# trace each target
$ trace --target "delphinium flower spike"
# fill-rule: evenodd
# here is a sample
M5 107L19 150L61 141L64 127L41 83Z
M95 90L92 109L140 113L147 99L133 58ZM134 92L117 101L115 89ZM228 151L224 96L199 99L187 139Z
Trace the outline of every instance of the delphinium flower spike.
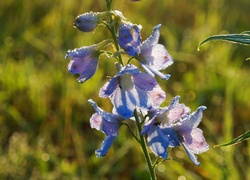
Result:
M146 138L150 149L154 154L160 158L164 159L168 158L168 148L173 148L182 144L193 164L200 165L195 155L207 151L209 147L205 140L202 130L198 126L202 119L203 111L207 108L203 106L198 107L192 114L190 108L185 105L179 103L179 96L176 96L172 101L169 106L163 107L159 107L165 99L166 94L157 82L154 76L157 75L162 79L167 80L171 75L160 72L173 64L173 60L164 45L159 43L161 23L154 27L151 35L145 40L141 42L141 32L142 26L132 23L126 19L120 11L111 9L112 0L106 0L107 11L101 12L89 12L77 16L74 25L78 30L85 32L95 32L96 27L101 24L108 29L112 38L90 46L85 46L72 50L68 50L65 58L72 57L67 69L73 74L79 74L78 81L82 83L86 81L94 75L98 67L100 53L104 53L110 55L107 57L117 60L116 66L117 72L99 91L100 98L109 98L113 106L112 113L107 112L102 109L91 99L87 101L94 107L96 112L91 116L90 121L91 127L103 132L106 136L99 149L95 152L97 157L101 157L105 156L118 135L118 130L122 124L126 124L133 136L141 146L149 169L151 179L156 180L155 171L147 147ZM137 131L141 134L137 137L128 124L123 121L128 119L134 119L137 127ZM146 73L142 72L137 66L131 64L133 59L137 60ZM114 52L110 51L105 51L104 48L112 42ZM124 59L124 54L129 57L126 63ZM139 0L130 0L134 2Z

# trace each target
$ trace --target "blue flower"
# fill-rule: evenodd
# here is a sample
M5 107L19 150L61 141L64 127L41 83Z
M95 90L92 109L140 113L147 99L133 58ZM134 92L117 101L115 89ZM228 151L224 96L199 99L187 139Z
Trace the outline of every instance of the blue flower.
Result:
M102 143L100 149L96 150L95 154L96 154L97 157L101 157L105 156L107 152L111 146L118 135L118 131L121 125L121 123L124 119L121 116L109 113L104 111L100 108L97 105L94 101L90 99L88 101L94 108L96 112L97 113L94 113L90 119L90 123L91 127L103 132L104 134L105 132L106 137Z
M113 105L114 105L113 112L118 114L122 116L126 119L132 117L134 109L137 108L144 112L151 108L155 106L159 106L163 102L165 98L165 93L160 87L155 78L150 75L145 73L141 73L139 69L135 66L130 64L121 69L118 73L103 86L100 91L99 96L103 98L109 97Z
M74 27L75 27L79 30L85 32L90 32L94 30L98 25L100 22L101 17L105 14L104 13L90 12L82 14L78 16L77 16L74 23Z
M140 25L136 25L129 23L124 23L119 26L118 44L120 45L120 46L128 55L133 56L137 56L140 52L140 47L139 47L141 43L141 39L140 34L141 27Z
M99 43L100 44L95 44L91 46L86 46L72 50L68 50L66 54L65 59L71 56L72 58L68 66L68 70L73 74L79 74L80 76L77 80L79 81L77 82L83 83L94 75L98 67L98 62L100 53L100 49L107 45L109 42L110 44L110 40L106 40Z
M168 147L172 147L179 146L181 143L188 155L194 164L198 165L200 164L194 154L199 154L204 152L208 150L209 146L206 142L201 129L197 128L202 119L203 111L207 107L201 106L194 112L190 115L190 109L183 104L179 104L179 98L178 96L174 98L169 106L164 108L159 108L151 111L151 119L145 124L143 129L142 134L148 134L147 139L151 150L158 156L162 158L168 158L167 149Z
M160 33L159 29L161 25L160 24L156 26L155 26L151 35L144 41L142 43L140 46L140 54L136 57L139 62L141 65L145 70L147 72L152 75L157 74L160 78L164 79L168 79L171 75L166 75L160 72L159 70L163 70L169 66L173 63L173 60L171 56L163 45L158 43L160 35Z

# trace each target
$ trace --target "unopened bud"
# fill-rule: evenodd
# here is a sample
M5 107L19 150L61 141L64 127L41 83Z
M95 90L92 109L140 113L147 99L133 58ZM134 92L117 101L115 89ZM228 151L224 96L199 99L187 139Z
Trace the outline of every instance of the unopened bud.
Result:
M89 12L87 13L82 14L78 16L77 16L74 23L74 27L75 27L81 31L86 32L90 32L94 30L98 25L99 24L102 13L99 13Z

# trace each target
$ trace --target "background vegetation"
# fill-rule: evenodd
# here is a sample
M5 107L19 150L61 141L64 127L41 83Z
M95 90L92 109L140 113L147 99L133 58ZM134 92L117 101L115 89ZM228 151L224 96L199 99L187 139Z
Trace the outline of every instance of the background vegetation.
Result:
M99 146L105 135L89 127L89 119L94 111L86 101L90 98L94 99L104 110L110 110L111 106L108 99L98 99L98 89L106 82L106 73L111 76L115 74L113 61L101 60L99 69L93 78L83 84L79 84L76 80L76 76L71 75L67 70L69 59L65 60L64 57L67 50L98 42L110 36L103 27L98 27L95 34L91 33L83 33L72 27L76 16L89 11L106 11L104 0L56 0L52 1L46 0L9 0L0 2L0 124L0 179L114 179L147 179L146 166L140 148L129 133L127 127L122 127L118 138L105 158L96 158L94 152ZM181 95L181 101L195 110L198 105L206 105L208 109L204 113L204 118L200 126L204 130L204 134L211 148L209 151L198 156L201 166L197 167L193 165L182 148L178 148L170 152L170 157L176 160L169 160L159 165L157 169L158 179L250 179L250 144L248 140L233 147L213 148L214 145L226 142L250 129L250 77L250 61L245 61L250 55L249 47L221 42L211 42L203 46L197 51L198 44L207 37L216 34L239 33L250 29L249 19L250 15L250 2L245 0L192 0L177 0L155 1L143 0L134 4L128 0L114 0L113 8L122 11L125 16L134 23L143 25L142 38L147 38L155 25L161 23L161 43L164 43L176 62L164 72L171 74L171 78L166 82L159 80L163 89L168 93L166 105L174 95Z

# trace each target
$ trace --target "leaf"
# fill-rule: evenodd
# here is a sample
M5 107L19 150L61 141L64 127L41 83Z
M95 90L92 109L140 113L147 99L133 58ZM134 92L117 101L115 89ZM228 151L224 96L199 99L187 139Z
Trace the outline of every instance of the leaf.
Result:
M250 35L250 31L245 31L240 34L246 34Z
M227 146L231 145L235 145L242 142L242 141L247 140L250 138L250 130L246 132L238 137L227 143L219 144L220 145L216 145L213 147Z
M250 45L250 31L246 31L239 34L231 34L215 35L211 36L204 40L199 44L198 49L199 50L202 45L209 41L216 40L227 41L233 43L237 43L245 45Z

